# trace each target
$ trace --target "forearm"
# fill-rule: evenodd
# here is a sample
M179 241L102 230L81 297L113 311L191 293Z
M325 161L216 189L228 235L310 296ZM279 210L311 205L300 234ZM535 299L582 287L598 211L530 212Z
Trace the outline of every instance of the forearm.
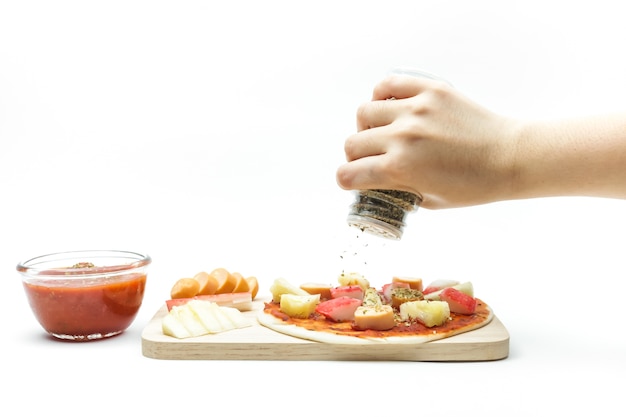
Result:
M422 207L430 209L459 207L505 200L560 196L582 196L626 199L626 113L559 121L527 122L498 115L473 102L448 85L413 77L388 77L376 87L373 101L362 104L357 115L358 132L347 138L345 146L347 163L338 168L337 183L344 189L384 188L415 192L423 196Z
M511 192L511 198L524 198L558 196L588 196L618 198L626 198L626 114L592 117L554 122L535 122L526 124L517 142Z

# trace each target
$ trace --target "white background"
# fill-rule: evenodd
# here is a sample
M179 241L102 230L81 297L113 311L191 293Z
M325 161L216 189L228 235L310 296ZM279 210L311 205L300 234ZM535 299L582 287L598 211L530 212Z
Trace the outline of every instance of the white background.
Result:
M24 1L0 1L0 221L3 310L1 367L5 383L0 407L38 412L62 410L66 415L123 413L201 415L217 412L305 415L371 412L418 415L565 415L573 412L615 415L623 402L626 337L624 330L624 246L626 201L568 198L505 202L471 208L435 211L421 210L413 214L401 242L355 244L344 222L352 195L336 186L335 169L343 160L343 140L354 131L356 106L369 99L373 87L393 65L413 65L441 75L474 100L499 113L523 118L554 118L625 109L626 88L625 27L619 2L531 1L271 1ZM166 298L176 279L218 267L257 276L266 295L274 278L283 277L293 281L332 281L344 269L360 269L377 286L396 274L473 281L476 293L491 305L510 333L510 355L506 360L484 363L161 361L141 356L141 331ZM70 345L49 340L31 314L15 268L19 261L51 251L110 248L147 252L153 257L146 296L140 314L126 333L109 341ZM341 256L354 251L360 256L348 262Z

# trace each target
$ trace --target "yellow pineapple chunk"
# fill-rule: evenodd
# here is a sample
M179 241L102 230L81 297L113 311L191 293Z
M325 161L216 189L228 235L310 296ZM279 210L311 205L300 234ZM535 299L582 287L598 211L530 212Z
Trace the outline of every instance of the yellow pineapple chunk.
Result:
M284 294L291 294L305 296L310 294L304 290L283 278L277 278L270 287L270 291L272 295L273 302L280 303L281 297Z
M438 326L444 324L450 317L450 311L448 303L443 301L437 301L420 300L416 301L411 301L400 304L400 317L404 320L415 319L428 327Z
M320 301L320 294L306 295L282 294L280 301L280 310L284 313L291 317L298 318L308 318L315 310Z
M342 273L338 278L339 286L358 285L365 291L370 285L369 281L361 274L354 272L349 273Z

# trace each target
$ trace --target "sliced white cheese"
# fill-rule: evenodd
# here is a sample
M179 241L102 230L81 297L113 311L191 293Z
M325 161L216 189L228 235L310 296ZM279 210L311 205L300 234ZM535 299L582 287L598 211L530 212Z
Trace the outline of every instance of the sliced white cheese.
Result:
M163 333L167 335L179 338L195 337L215 333L251 326L251 322L237 308L220 306L214 302L203 300L191 300L185 304L178 306L174 306L163 319L162 324Z
M191 308L186 305L175 307L171 310L171 313L186 327L192 337L199 336L206 334L207 330L204 326L199 318Z
M210 302L197 302L192 300L186 304L190 309L194 311L199 320L206 330L205 333L217 333L221 332L225 330L222 325L221 322L214 317L213 309L217 304Z
M168 313L162 320L162 330L164 334L170 336L178 338L184 338L191 337L191 335L187 329L183 324L178 318L177 316Z
M220 307L220 310L223 315L226 316L229 321L232 322L235 328L240 328L247 327L252 325L251 321L245 316L237 308L231 307Z
M231 330L236 328L232 321L228 319L228 318L225 314L222 309L226 307L221 307L217 305L212 304L209 309L212 316L213 320L215 320L223 330L221 331Z

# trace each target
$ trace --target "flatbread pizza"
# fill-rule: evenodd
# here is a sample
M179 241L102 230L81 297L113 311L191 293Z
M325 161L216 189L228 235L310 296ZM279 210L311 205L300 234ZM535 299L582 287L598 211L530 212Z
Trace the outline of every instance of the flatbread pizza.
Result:
M461 283L454 281L436 282L423 289L421 280L394 277L392 281L379 289L374 288L360 275L352 274L348 277L342 275L338 286L306 285L296 286L283 279L277 279L271 287L272 300L265 303L257 318L260 324L274 331L294 337L323 343L346 344L421 344L450 337L478 329L490 323L494 316L492 309L482 300L473 296L473 287L470 282Z

